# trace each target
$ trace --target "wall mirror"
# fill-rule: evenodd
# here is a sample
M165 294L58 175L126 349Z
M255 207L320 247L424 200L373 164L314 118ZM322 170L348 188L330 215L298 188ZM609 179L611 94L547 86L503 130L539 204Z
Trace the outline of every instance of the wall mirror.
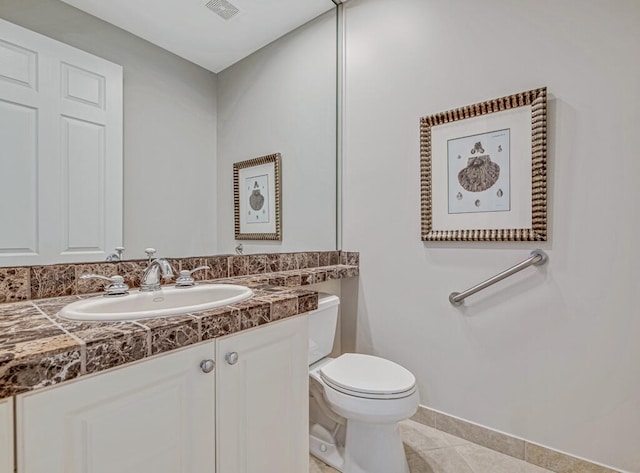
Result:
M170 32L158 38L144 29L133 34L125 13L111 2L88 0L3 0L0 4L0 18L123 67L123 196L122 241L125 259L145 258L144 248L155 247L159 256L178 257L231 253L239 242L244 244L245 253L336 250L336 146L337 8L331 0L319 0L303 20L286 19L297 1L270 0L268 10L254 0L237 0L228 4L238 6L237 25L228 20L224 36L184 41L178 46L163 43L163 37L180 36L181 29L189 29L188 24L176 21ZM233 163L273 153L282 155L282 242L237 241L234 237L233 194ZM172 16L170 4L179 4L186 10L206 7L207 1L162 0L145 9L146 0L138 2L144 10L147 25ZM280 17L279 33L258 32L257 46L242 45L239 39L252 35L242 15L255 7L264 24L275 20L274 14ZM99 261L114 248L108 247L103 252L70 261ZM37 264L26 260L3 263L0 257L0 267ZM205 51L204 43L213 44L220 54ZM8 229L12 222L3 217L2 227ZM206 63L206 58L217 56L217 64ZM41 173L39 179L58 179ZM14 211L23 204L13 201ZM107 5L105 12L99 11L100 4ZM62 257L44 264L65 261ZM119 11L118 19L109 15Z

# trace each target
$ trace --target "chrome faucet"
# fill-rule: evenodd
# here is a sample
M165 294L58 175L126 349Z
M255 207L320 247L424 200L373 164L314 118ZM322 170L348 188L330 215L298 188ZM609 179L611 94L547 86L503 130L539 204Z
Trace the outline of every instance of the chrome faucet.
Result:
M211 268L205 265L206 266L201 266L191 270L180 270L179 276L176 280L176 287L181 288L191 287L195 285L195 280L192 275L193 273L202 270L206 270Z
M157 258L152 260L144 272L142 278L140 288L140 292L147 292L156 291L161 289L160 282L160 275L161 273L163 278L169 278L173 277L173 271L167 259L163 258Z
M124 282L124 278L119 275L115 275L110 277L106 277L101 275L95 274L84 274L80 276L80 279L87 279L94 278L106 280L110 283L104 287L105 292L104 296L123 296L128 294L129 286Z

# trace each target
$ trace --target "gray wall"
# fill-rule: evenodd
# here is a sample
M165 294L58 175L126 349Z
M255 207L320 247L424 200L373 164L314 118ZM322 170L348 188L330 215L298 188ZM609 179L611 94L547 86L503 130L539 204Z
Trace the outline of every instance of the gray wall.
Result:
M287 251L334 250L336 244L336 11L332 10L277 40L218 74L218 249L222 252L232 252L235 245L233 205L229 205L233 198L233 163L279 152L282 156L283 240L278 242L242 241L246 253Z
M216 75L131 34L56 0L1 0L0 17L6 20L119 64L124 67L124 244L128 258L144 257L144 247L154 246L163 257L216 253Z
M539 0L531 3L508 0L397 0L390 9L388 0L351 0L345 4L347 75L345 94L344 247L360 250L358 321L343 338L355 340L358 350L376 353L403 364L417 375L422 403L445 412L561 450L630 471L640 472L640 377L638 373L640 321L638 306L640 246L638 133L640 122L640 61L640 3L636 0ZM546 85L548 87L549 243L420 242L419 117ZM461 308L450 306L448 293L463 290L525 259L534 247L541 247L550 255L547 266L527 270L468 299Z

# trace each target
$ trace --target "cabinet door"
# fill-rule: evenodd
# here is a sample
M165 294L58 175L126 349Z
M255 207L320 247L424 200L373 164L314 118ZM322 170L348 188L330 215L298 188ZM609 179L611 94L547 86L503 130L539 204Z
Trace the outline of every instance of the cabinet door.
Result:
M299 473L308 471L308 331L306 315L270 324L256 329L219 339L216 345L218 363L216 373L218 390L216 395L217 411L217 473Z
M14 463L13 456L14 452L13 441L14 430L13 423L13 398L2 400L0 400L0 473L14 473Z
M212 342L90 377L44 391L16 397L18 473L215 473L214 372L204 373L200 366L201 360L214 359L215 349Z

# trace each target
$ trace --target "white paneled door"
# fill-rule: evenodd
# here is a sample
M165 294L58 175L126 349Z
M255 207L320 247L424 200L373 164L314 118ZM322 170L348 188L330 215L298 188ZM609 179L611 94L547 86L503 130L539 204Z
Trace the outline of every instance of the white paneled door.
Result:
M123 176L122 135L123 74L121 66L0 19L0 266L82 261L101 259L122 243Z

